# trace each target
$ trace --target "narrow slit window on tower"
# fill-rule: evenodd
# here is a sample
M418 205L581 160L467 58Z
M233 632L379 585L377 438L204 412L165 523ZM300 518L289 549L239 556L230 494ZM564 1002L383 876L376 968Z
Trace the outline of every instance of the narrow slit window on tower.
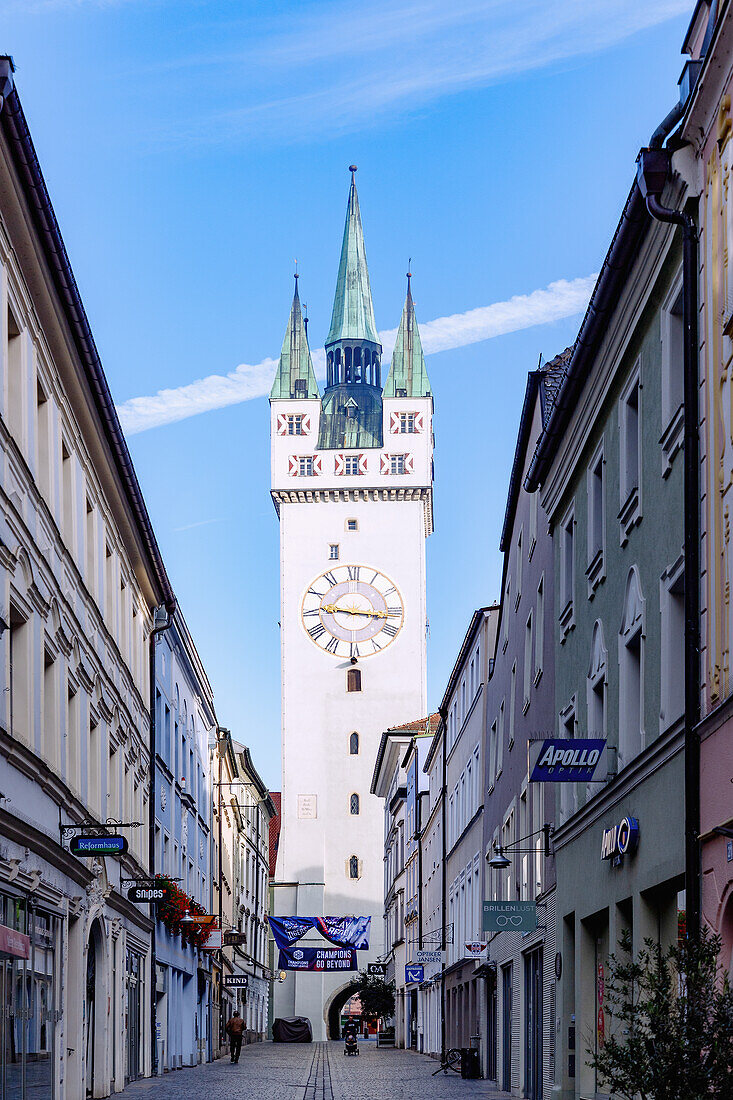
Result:
M329 553L329 560L339 560L339 544L330 544Z
M352 879L359 879L359 861L357 855L351 855L349 862L349 877Z
M347 671L347 692L361 692L362 688L361 677L361 670L357 668L352 668Z
M355 519L347 519L346 524L346 531L358 531L358 521Z
M352 793L350 797L350 814L355 816L360 814L360 799L358 793Z
M359 755L359 736L358 732L352 732L350 736L349 743L349 751L351 755Z
M307 383L305 379L296 379L294 385L294 396L297 398L303 398L307 397Z

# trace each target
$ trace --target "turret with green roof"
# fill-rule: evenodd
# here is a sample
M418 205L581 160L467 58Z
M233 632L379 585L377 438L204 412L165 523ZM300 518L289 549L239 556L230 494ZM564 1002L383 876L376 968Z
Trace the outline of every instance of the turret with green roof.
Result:
M298 276L296 273L294 296L277 370L270 395L271 399L305 398L318 399L320 395L313 367L298 291Z
M431 396L431 391L411 291L411 272L407 274L408 283L407 294L393 352L390 370L383 391L383 397L406 397L410 398Z

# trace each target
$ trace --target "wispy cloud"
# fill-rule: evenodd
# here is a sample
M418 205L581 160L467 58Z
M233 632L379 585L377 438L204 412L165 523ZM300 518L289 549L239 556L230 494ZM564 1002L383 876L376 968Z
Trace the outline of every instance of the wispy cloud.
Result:
M431 354L464 346L575 315L585 309L597 275L571 280L559 280L529 294L516 296L508 300L434 320L419 326L425 354ZM242 364L226 375L212 375L177 388L161 390L154 395L131 398L117 408L124 430L130 435L175 422L209 411L263 396L269 392L277 363L277 359L267 358L254 365ZM386 359L391 354L397 330L388 330L380 333ZM313 352L314 365L319 378L325 377L325 355L322 347Z
M636 33L691 10L691 0L497 0L377 0L365 5L361 0L333 0L305 5L285 15L248 20L242 34L246 48L229 45L238 35L229 25L226 48L214 43L194 54L160 63L169 80L177 68L187 82L197 70L207 70L203 93L184 122L171 121L164 136L173 143L225 142L235 139L312 140L314 134L335 134L383 122L386 116L404 114L445 96L511 79L527 72L610 48Z
M216 518L198 521L174 528L173 529L174 533L184 532L189 530L223 522L224 522L224 518Z

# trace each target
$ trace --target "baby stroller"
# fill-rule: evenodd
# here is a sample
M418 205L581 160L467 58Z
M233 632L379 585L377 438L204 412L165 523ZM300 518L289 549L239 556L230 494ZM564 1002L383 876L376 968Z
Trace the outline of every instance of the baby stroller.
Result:
M344 1055L360 1055L357 1037L358 1031L357 1025L353 1022L349 1022L344 1027Z

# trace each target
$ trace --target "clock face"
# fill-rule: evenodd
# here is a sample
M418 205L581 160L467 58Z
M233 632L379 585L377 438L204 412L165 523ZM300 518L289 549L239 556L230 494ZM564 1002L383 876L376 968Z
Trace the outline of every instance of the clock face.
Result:
M304 628L313 642L325 651L342 658L370 656L383 650L398 636L404 621L404 608L401 594L389 578L372 567L361 565L334 565L334 567L314 580L303 597L301 615Z

